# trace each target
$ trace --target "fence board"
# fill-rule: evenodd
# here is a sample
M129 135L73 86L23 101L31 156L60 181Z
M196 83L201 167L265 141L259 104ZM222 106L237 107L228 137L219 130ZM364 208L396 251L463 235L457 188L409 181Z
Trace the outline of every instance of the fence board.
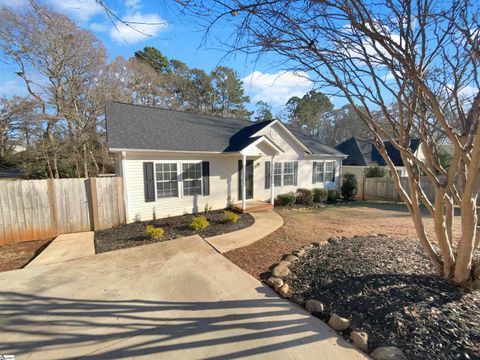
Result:
M0 244L52 238L59 234L94 230L94 224L92 220L92 198L88 179L52 179L48 180L0 181ZM96 178L96 187L98 198L98 205L99 223L98 228L107 228L121 224L125 222L125 215L123 201L122 179L117 177Z

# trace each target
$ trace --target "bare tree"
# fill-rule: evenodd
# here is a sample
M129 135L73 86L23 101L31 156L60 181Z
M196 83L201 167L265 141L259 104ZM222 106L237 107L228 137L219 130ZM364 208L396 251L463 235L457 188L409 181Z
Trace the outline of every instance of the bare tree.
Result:
M379 150L389 167L394 171L394 165L387 155L383 141L388 140L399 150L408 174L408 186L404 186L396 172L392 171L395 184L410 212L420 241L432 263L440 274L460 284L468 284L475 280L472 261L474 249L478 246L477 226L478 222L476 203L479 191L480 133L479 119L480 113L479 70L480 40L479 3L465 0L436 2L431 0L374 2L358 0L304 1L282 0L220 0L209 2L188 0L180 2L185 10L207 21L207 28L227 22L235 29L231 49L251 54L274 52L281 57L290 69L306 71L313 75L322 91L343 97L371 131ZM451 166L446 170L439 161L439 147L437 141L439 131L454 147ZM434 220L437 251L426 231L420 207L423 203ZM412 137L419 137L424 145L426 161L421 161L408 149ZM419 180L422 174L427 175L437 193L433 202L428 200ZM461 210L461 239L454 239L452 233L455 205Z

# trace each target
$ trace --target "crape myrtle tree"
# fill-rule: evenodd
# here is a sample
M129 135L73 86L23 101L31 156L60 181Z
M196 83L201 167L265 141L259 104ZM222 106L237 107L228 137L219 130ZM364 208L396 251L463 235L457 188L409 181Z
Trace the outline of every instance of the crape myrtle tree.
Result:
M283 60L283 65L292 70L308 72L324 93L343 97L357 115L368 126L380 152L391 171L396 186L410 212L420 241L435 269L445 278L463 285L471 284L475 279L474 249L478 247L479 239L477 228L478 220L476 203L479 189L480 133L479 119L480 109L479 76L480 35L479 12L480 3L475 1L434 1L430 0L377 2L357 0L306 1L302 0L182 0L179 4L186 11L206 21L206 31L225 22L234 30L229 43L232 50L253 54L274 53ZM384 140L389 141L400 153L408 175L408 183L402 184L385 149ZM438 140L440 134L454 148L450 165L447 170L440 161ZM434 220L434 239L427 233L420 208L423 203ZM421 139L426 160L422 161L408 149L413 137ZM426 176L434 186L436 195L432 201L428 199L421 185L420 176ZM455 238L452 233L455 205L461 210L461 237ZM435 239L439 247L432 246Z

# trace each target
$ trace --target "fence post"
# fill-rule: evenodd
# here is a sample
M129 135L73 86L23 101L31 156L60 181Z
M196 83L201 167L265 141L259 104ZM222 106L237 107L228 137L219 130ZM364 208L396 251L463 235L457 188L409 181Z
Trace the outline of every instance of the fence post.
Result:
M51 178L50 178L48 179L47 180L47 191L50 213L51 221L55 236L58 236L59 233L57 215L56 199L55 188L55 180Z
M92 177L88 179L90 190L90 199L92 215L92 231L99 230L100 226L98 207L97 187L96 184L96 177Z

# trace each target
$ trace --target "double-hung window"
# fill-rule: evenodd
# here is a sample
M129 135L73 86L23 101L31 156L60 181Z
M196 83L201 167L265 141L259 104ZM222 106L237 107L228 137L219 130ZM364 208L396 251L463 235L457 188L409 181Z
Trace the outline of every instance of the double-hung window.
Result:
M276 187L280 187L282 184L282 163L278 162L275 162L274 165L274 186Z
M177 167L177 163L156 163L155 166L156 176L157 194L157 198L161 198L178 197L178 188Z
M183 192L184 196L201 195L202 193L202 170L200 161L195 163L182 163L183 185Z
M284 162L283 167L283 186L294 185L295 181L295 173L294 162Z
M335 165L335 161L327 161L325 164L325 181L334 181Z
M324 161L318 161L320 162L316 162L315 171L315 175L314 173L316 183L323 182L324 182Z

